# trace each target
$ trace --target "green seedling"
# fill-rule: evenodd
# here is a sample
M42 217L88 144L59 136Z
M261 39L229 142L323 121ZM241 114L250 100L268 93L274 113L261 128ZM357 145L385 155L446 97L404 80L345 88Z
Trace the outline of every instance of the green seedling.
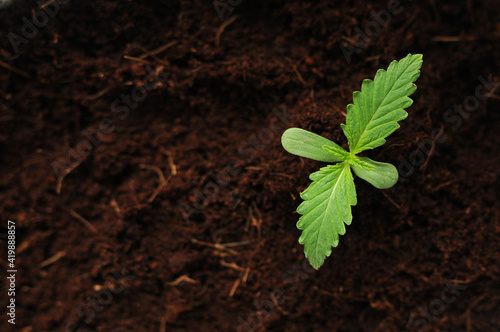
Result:
M337 144L316 134L299 128L290 128L282 134L282 145L289 153L319 161L337 164L329 165L310 175L311 185L300 195L303 201L296 210L302 215L297 223L297 228L303 231L298 242L304 245L305 256L314 268L319 268L331 253L332 248L339 244L339 235L344 235L346 231L344 224L350 225L352 221L351 206L357 205L357 199L354 181L351 171L377 188L384 189L392 187L398 181L398 171L393 165L358 156L361 152L381 146L386 142L385 138L399 128L398 121L403 120L409 115L404 109L412 105L413 101L409 97L417 88L414 83L419 76L422 63L422 55L409 55L399 61L392 61L387 70L379 69L374 80L366 79L362 82L361 91L353 92L353 103L347 106L346 124L340 125L348 141L349 152Z

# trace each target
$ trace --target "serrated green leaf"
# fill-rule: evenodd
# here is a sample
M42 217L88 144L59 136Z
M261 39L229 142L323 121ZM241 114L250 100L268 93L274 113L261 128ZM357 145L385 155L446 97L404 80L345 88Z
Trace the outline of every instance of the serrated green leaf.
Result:
M342 160L345 160L349 159L350 156L349 152L348 152L342 148L338 148L326 145L323 145L322 148L327 151L333 154Z
M396 167L391 164L387 163L377 162L370 159L366 157L356 157L356 159L373 167L372 171L352 163L353 172L359 177L365 180L370 183L374 186L379 189L386 189L391 187L397 182L399 177Z
M319 161L328 162L337 162L345 160L323 149L325 145L333 148L345 151L344 149L335 143L321 136L300 128L288 128L283 134L281 140L285 150L292 154L308 158Z
M399 128L398 121L405 119L408 114L404 109L412 105L412 101L408 96L415 92L417 86L413 84L419 76L422 63L422 54L414 55L410 54L399 61L393 61L386 70L379 70L373 81L368 79L363 81L361 91L353 92L353 104L347 105L347 113L346 124L341 126L348 140L350 152L354 154L383 145L386 137Z
M353 156L351 155L348 161L353 167L355 166L358 168L360 168L367 171L372 171L376 170L376 166L368 162L366 162L364 158L356 157L358 156Z
M352 220L351 206L357 205L357 201L354 182L349 163L344 162L334 165L329 165L312 174L309 178L314 182L301 194L301 198L305 201L298 206L297 212L302 215L297 223L297 227L303 231L299 239L299 243L304 244L304 252L310 263L315 268L319 268L323 263L326 257L331 254L331 248L337 246L339 241L339 235L345 234L345 224L349 225Z

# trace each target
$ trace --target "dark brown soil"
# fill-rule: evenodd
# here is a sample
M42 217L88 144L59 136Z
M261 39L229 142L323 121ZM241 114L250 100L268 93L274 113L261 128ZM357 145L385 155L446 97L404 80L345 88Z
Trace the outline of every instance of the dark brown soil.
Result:
M158 2L154 1L59 1L59 11L31 37L18 42L18 54L9 39L23 35L23 25L41 10L35 1L20 0L0 12L0 203L2 234L6 233L8 219L16 222L16 326L7 323L7 272L1 272L0 331L483 331L500 331L499 165L500 95L493 87L500 82L500 7L498 1L402 0L385 28L364 41L356 37L358 29L377 28L373 14L396 5L381 1L232 1L234 10L225 12L223 24L211 1ZM358 205L353 208L354 221L319 271L310 268L297 241L300 233L295 226L300 193L309 184L308 175L323 164L287 154L279 144L282 130L296 125L346 144L339 126L345 119L345 108L363 80L408 53L423 53L424 63L409 116L383 147L366 153L372 158L399 166L401 181L392 189L381 191L356 178ZM0 238L3 271L8 270L6 235ZM133 93L147 92L140 103L120 101ZM484 79L493 82L479 91L488 98L473 97ZM73 149L89 147L93 150L79 158ZM341 48L350 50L360 45L347 62ZM447 111L462 106L458 113ZM156 83L149 72L156 71Z

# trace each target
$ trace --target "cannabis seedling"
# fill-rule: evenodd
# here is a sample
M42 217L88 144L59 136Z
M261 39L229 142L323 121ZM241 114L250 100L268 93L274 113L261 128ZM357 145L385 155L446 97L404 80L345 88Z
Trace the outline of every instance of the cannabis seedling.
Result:
M364 79L360 90L353 93L353 103L347 106L346 124L340 125L348 141L349 152L330 140L303 129L291 128L285 131L282 136L282 144L285 150L292 154L324 162L337 163L333 165L329 165L310 175L311 185L300 195L303 201L296 210L302 215L297 223L297 228L303 231L298 242L303 244L305 255L313 267L319 268L331 253L332 248L338 245L340 235L345 235L345 224L350 225L352 220L351 206L358 204L351 167L357 176L367 181L379 189L391 188L398 180L398 170L391 164L374 161L366 157L356 156L361 152L381 146L387 141L384 139L400 127L398 122L406 118L408 114L404 109L410 106L413 101L408 96L414 93L417 87L414 83L419 76L422 63L422 55L409 55L399 61L392 61L387 70L379 69L374 80Z

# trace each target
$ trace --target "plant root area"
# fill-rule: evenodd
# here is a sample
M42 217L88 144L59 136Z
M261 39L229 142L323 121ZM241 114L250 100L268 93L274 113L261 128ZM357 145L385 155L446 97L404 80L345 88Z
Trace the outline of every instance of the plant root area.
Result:
M175 331L387 331L500 331L500 211L499 207L500 121L500 8L498 0L351 1L45 1L18 0L0 9L0 239L1 261L0 331ZM279 140L285 128L301 127L347 146L340 124L345 122L346 108L362 81L408 54L422 53L424 61L409 114L383 146L363 153L372 159L396 165L401 180L391 189L379 190L355 177L358 202L353 208L353 221L319 271L311 268L298 241L301 233L296 227L301 192L310 184L309 175L327 164L287 154ZM8 219L15 223L15 296L7 295L13 286L8 271ZM15 325L11 324L8 305L15 299Z

